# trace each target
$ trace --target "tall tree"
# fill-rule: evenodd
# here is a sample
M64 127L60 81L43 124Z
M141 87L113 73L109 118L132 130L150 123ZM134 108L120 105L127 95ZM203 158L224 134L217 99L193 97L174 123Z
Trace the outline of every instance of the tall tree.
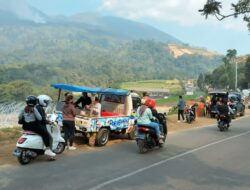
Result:
M204 75L201 73L198 78L197 82L197 86L201 89L199 90L204 90L205 87L204 84L205 86L204 81Z
M218 20L222 20L225 19L229 17L233 17L237 18L239 15L243 15L243 19L246 23L247 22L248 29L250 30L250 0L239 0L236 4L232 3L231 4L232 9L231 7L232 12L228 14L225 14L221 13L222 9L222 4L220 1L212 0L207 0L207 2L204 6L203 9L201 9L198 11L202 13L201 14L205 16L206 20L207 19L209 15L215 16Z
M250 81L250 57L249 55L246 61L245 68L244 72L245 70L244 75L245 73L245 79L249 89Z

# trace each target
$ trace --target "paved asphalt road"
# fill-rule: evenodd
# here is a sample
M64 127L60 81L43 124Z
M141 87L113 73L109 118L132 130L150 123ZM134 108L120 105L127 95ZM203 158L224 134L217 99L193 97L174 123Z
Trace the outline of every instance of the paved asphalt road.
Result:
M135 142L126 142L107 147L99 148L95 151L90 151L71 156L60 156L56 162L47 162L42 159L38 159L26 166L21 166L17 165L12 167L6 166L0 168L0 190L37 190L65 190L70 189L89 190L103 189L112 190L167 190L250 190L250 118L248 117L233 122L231 129L227 132L219 132L216 126L211 126L183 131L181 132L169 134L166 146L162 149L156 149L145 154L139 154Z

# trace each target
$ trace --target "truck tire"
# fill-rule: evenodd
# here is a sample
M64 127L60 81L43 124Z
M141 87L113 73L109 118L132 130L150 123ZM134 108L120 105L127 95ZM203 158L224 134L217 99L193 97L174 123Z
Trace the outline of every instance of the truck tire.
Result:
M96 145L98 146L102 146L106 145L109 139L109 129L105 128L101 128L97 134L96 141Z

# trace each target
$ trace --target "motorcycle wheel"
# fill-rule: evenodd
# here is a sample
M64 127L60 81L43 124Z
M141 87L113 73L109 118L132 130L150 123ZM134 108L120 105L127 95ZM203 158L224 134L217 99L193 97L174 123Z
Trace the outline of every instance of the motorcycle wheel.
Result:
M61 154L65 149L65 143L61 142L60 142L55 150L52 151L57 154Z
M31 160L31 158L26 154L26 150L22 150L20 156L17 158L19 162L21 165L25 165L29 163Z
M221 132L224 131L224 124L221 120L218 124L218 127Z
M139 153L141 153L142 154L147 152L147 148L145 146L145 142L144 144L143 140L138 140L137 143L139 149Z
M228 130L230 126L229 122L227 125L226 123L226 130Z
M190 117L186 117L187 124L188 122L190 125L191 121L191 118Z

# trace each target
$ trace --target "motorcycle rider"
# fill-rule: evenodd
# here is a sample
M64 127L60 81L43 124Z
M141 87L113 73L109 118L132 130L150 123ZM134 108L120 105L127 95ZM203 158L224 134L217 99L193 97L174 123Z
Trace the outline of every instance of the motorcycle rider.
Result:
M161 123L162 118L160 118L158 113L155 107L155 100L153 99L148 98L145 103L151 111L154 118L155 117L157 119L160 125L159 124L160 130L161 132L166 131L162 128L167 126L165 124Z
M137 125L145 125L154 128L156 132L156 134L160 143L163 143L163 139L162 141L163 136L161 134L159 123L150 121L155 118L153 117L151 109L146 105L150 102L148 100L142 99L142 104L137 110L136 115L137 121Z
M218 115L217 120L219 120L219 115L224 115L226 119L225 120L229 126L229 124L231 119L230 118L229 113L229 109L227 103L228 102L224 100L223 102L222 98L220 98L217 103L217 109L219 114Z
M26 102L27 106L25 106L24 111L23 109L19 115L19 121L18 123L24 125L22 126L23 130L26 130L34 132L41 136L46 147L44 154L52 157L56 155L56 154L51 151L50 146L50 136L46 128L40 126L40 122L41 123L43 119L41 113L40 114L36 106L38 100L35 96L31 95L27 97L26 98Z

